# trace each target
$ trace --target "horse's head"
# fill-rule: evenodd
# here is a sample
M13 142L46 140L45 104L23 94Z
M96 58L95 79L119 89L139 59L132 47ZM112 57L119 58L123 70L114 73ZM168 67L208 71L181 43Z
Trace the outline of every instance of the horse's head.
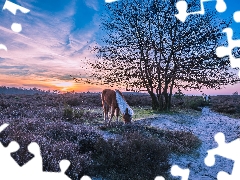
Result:
M129 113L128 110L128 108L126 108L125 113L123 116L123 121L126 123L131 123L132 117Z

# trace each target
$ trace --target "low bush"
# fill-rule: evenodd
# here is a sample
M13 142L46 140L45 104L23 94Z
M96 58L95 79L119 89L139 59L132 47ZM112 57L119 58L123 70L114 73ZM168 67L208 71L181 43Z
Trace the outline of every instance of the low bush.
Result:
M73 110L74 109L70 106L66 104L64 107L63 114L63 118L65 118L67 120L72 120L74 115Z
M183 92L182 92L179 88L177 92L175 92L174 96L177 100L178 99L182 100L184 97L185 96Z
M118 124L112 124L109 126L101 126L100 129L111 132L111 133L123 135L126 133L137 133L142 135L143 137L148 138L157 138L163 143L165 143L166 148L170 148L172 152L177 153L189 153L200 145L201 143L200 139L198 139L195 135L190 132L181 131L177 131L163 130L152 127L140 125L133 125L135 124L129 125L123 125L120 123Z
M95 150L93 154L93 166L94 170L93 175L100 176L108 179L129 180L139 180L154 179L158 175L166 175L169 168L168 157L170 152L168 148L156 138L148 138L144 137L138 133L128 133L123 135L123 140L115 140L111 139L107 141L103 140L98 141L95 145Z
M86 110L82 109L76 108L78 109L74 109L74 117L79 119L83 117L84 117L85 111Z
M240 118L240 97L239 95L235 95L229 96L231 95L226 95L224 96L213 96L211 101L212 101L211 109L217 112L228 114L232 115L237 118Z
M186 106L187 106L187 108L193 109L199 111L201 111L202 107L207 106L210 104L202 99L204 98L199 97L195 99L193 99L189 101L188 102Z
M77 106L81 105L81 103L80 99L79 99L75 97L68 97L70 98L66 99L66 103L71 106Z

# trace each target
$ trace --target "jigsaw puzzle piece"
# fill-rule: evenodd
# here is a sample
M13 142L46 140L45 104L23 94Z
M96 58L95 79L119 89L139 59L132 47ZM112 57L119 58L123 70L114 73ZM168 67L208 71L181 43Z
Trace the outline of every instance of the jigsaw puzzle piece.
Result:
M181 168L177 165L173 165L171 168L171 174L174 176L180 176L183 178L180 180L188 180L190 172L190 170L188 169L183 169Z
M213 166L215 163L215 155L218 155L234 161L234 164L233 169L231 174L221 171L218 173L217 178L219 180L223 180L227 179L228 180L232 180L239 179L240 175L240 170L239 172L240 166L240 158L239 154L240 148L240 139L237 139L229 143L226 143L225 141L225 137L223 133L217 133L214 138L217 143L218 143L218 147L207 151L208 154L204 161L207 166Z
M19 167L18 165L11 156L12 151L13 152L16 152L20 147L18 143L14 141L13 141L6 147L4 147L0 142L0 162L9 162L5 164L1 163L0 164L0 173L2 178L4 175L7 176L9 175L10 177L12 174L12 169L17 169ZM2 132L5 128L9 126L10 125L5 123L0 126L0 132Z
M240 58L235 58L232 54L232 50L237 47L240 47L240 40L234 40L232 39L233 35L233 30L230 28L226 28L222 30L224 31L222 32L226 33L227 37L228 45L227 47L221 46L217 48L216 49L216 55L221 58L221 57L228 56L229 56L229 58L231 65L232 68L236 68L239 67L240 69Z
M67 160L62 160L59 165L60 165L61 172L60 173L56 172L41 172L43 173L39 176L42 177L39 179L47 179L51 180L55 179L60 180L72 180L66 175L65 174L66 171L70 165L70 162ZM88 180L87 178L86 180Z
M42 161L42 159L39 145L37 143L33 142L28 146L28 151L34 155L34 158L27 163L21 167L21 171L20 176L24 178L24 180L31 180L35 177L37 177L40 179L46 179L53 180L51 179L66 180L71 180L65 173L67 169L70 165L70 162L67 160L63 160L59 163L61 171L59 172L43 172Z
M176 3L176 7L178 11L178 14L175 15L180 21L185 22L186 19L189 15L194 14L199 14L203 15L205 13L204 6L204 2L213 1L211 0L201 0L200 3L201 7L200 11L192 12L189 13L187 12L188 6L187 2L185 0L181 0ZM227 7L225 1L223 0L216 0L216 4L215 8L218 12L222 13L222 12L226 11Z
M178 11L178 14L175 15L180 21L185 22L185 21L189 14L187 13L188 5L186 1L179 1L176 3L176 7Z
M28 9L13 3L7 0L6 1L3 7L3 10L7 9L8 10L13 14L16 15L17 10L21 11L23 13L27 13L31 11ZM11 28L13 31L18 33L22 31L22 25L18 23L13 23L11 27Z
M3 176L4 177L10 179L16 179L17 175L20 173L21 173L20 167L11 156L11 153L16 152L20 147L18 143L14 141L13 141L5 148L0 142L0 162L4 162L5 163L0 163L0 174L1 180Z
M42 161L42 159L39 145L37 143L33 142L28 145L28 151L34 155L34 158L27 163L25 164L21 167L22 171L23 174L27 174L31 177L34 177L34 175L39 174L43 172Z
M220 46L216 48L216 55L220 58L225 57L223 56L228 56L230 52L229 53L229 48L224 46Z
M209 150L207 151L208 155L205 159L205 163L207 166L211 166L215 164L216 163L212 161L215 160L214 156L217 155L224 157L228 159L233 160L240 159L240 157L238 157L238 154L240 150L240 139L237 139L229 143L226 143L225 141L225 137L223 133L217 133L214 138L217 143L218 143L218 147L214 149Z
M13 141L9 143L9 145L5 148L0 142L0 179L17 179L32 180L38 178L36 179L54 180L52 179L65 180L71 180L65 173L67 169L70 165L70 162L67 160L62 160L59 165L60 165L61 172L60 173L52 172L43 172L42 161L42 159L39 145L37 143L33 142L28 145L28 151L34 155L34 158L27 163L21 167L17 164L15 160L11 157L11 153L18 151L20 147L18 143L14 141ZM4 124L0 126L0 132L4 130L8 125L9 124ZM87 180L86 178L82 180Z
M4 6L3 5L3 10L7 9L8 10L13 14L16 15L17 10L19 10L23 13L27 13L31 11L30 10L21 6L11 2L7 0L6 0Z

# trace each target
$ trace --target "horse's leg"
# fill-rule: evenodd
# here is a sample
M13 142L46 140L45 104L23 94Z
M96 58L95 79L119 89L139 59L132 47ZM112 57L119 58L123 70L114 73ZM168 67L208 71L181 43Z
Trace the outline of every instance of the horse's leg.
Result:
M104 120L106 124L108 120L108 119L109 105L108 107L107 103L104 103Z
M102 103L103 115L104 121L106 121L106 120L105 117L106 119L105 114L105 107L104 102Z
M116 108L116 120L118 123L119 113L120 109L118 108Z
M113 106L111 106L111 114L109 122L109 125L114 115L115 109L115 107Z

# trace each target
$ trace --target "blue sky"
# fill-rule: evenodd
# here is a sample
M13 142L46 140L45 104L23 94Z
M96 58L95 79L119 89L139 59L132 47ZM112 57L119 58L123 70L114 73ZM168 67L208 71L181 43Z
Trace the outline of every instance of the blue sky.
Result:
M101 42L98 40L101 38L102 32L99 31L100 17L104 10L105 1L103 0L14 0L10 1L31 10L26 14L19 12L15 15L7 10L0 11L0 44L7 45L8 51L0 50L0 85L25 87L26 88L35 86L43 89L78 90L87 91L85 90L95 91L99 91L104 87L90 86L75 83L70 79L69 75L76 75L80 73L85 69L83 61L86 57L89 59L96 57L89 50L89 46L93 46ZM232 18L234 12L240 9L240 5L239 0L225 0L227 7L227 11L223 13L219 13L219 18ZM23 28L20 33L16 33L11 30L11 24L14 22L21 23ZM234 38L240 38L240 23L234 23L230 26L234 29ZM230 94L240 88L240 84L217 93L220 94L225 94L230 91ZM216 1L214 0L211 2L206 2L206 7L214 8ZM4 6L5 0L0 0L0 9Z
M1 49L0 73L4 79L5 83L11 86L18 85L19 83L11 82L11 79L6 79L6 76L12 76L16 80L23 82L28 76L29 80L24 85L37 85L43 88L46 88L52 84L54 86L55 82L58 84L67 80L71 80L69 74L75 75L80 73L84 62L80 61L86 57L90 58L94 56L89 52L89 46L96 43L98 32L101 12L105 3L104 1L88 0L73 1L65 0L53 0L49 1L45 0L29 0L27 1L21 0L10 1L31 10L27 15L18 11L15 16L7 10L0 11L1 22L0 25L0 43L6 45L8 49L7 53ZM18 34L13 32L10 27L13 22L21 23L23 28L22 32ZM3 7L5 1L1 0L0 6ZM35 80L35 83L29 83ZM49 82L49 84L43 83L44 82ZM70 81L68 84L71 85Z

